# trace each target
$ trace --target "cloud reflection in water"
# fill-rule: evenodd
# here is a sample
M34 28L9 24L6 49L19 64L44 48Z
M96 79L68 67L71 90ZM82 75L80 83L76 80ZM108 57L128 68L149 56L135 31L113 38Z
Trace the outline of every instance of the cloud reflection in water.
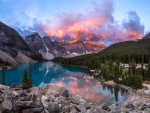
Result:
M46 62L42 64L40 68L41 71L47 72L43 78L43 79L40 84L40 86L46 85L47 84L51 84L61 86L67 88L70 94L77 94L85 96L89 101L94 102L101 102L102 100L107 103L110 104L114 103L118 103L122 102L125 98L124 96L121 96L120 90L115 94L111 94L111 90L110 92L107 88L104 89L98 80L94 79L94 77L89 75L90 74L87 70L87 69L80 68L76 67L72 67L62 66L58 64L51 62ZM116 97L118 102L115 102L115 97ZM112 90L114 90L113 87ZM117 94L117 98L116 96Z

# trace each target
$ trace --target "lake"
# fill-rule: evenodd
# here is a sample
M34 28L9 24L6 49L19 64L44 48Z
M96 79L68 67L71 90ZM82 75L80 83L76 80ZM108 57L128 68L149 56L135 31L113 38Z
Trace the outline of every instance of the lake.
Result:
M99 77L97 76L92 76L92 75L88 69L78 67L66 66L62 66L58 63L50 62L43 62L41 63L33 63L32 66L32 74L33 86L44 86L48 84L52 84L65 87L69 92L71 94L77 94L85 96L89 101L94 102L100 103L103 102L107 103L108 105L115 104L119 104L123 102L126 98L126 90L122 89L118 87L114 87L106 85L101 85L101 83L99 81ZM5 79L6 85L10 86L13 83L21 84L22 83L22 79L24 72L24 68L28 69L28 64L24 64L22 65L17 67L10 70L5 71ZM1 77L0 78L0 83L1 81Z

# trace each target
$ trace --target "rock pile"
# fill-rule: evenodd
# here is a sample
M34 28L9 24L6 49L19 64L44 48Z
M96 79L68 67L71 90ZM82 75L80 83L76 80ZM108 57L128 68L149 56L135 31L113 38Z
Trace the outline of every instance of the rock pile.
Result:
M42 87L35 87L27 89L26 85L24 84L20 86L16 84L14 84L9 87L1 85L0 86L0 113L140 113L144 111L146 111L143 113L149 113L150 109L150 105L147 101L147 103L142 103L142 99L140 104L138 101L138 103L134 102L128 100L125 102L120 106L113 105L109 106L105 104L101 104L91 103L85 98L83 96L77 95L69 95L69 94L66 88L61 87L53 85L49 85Z

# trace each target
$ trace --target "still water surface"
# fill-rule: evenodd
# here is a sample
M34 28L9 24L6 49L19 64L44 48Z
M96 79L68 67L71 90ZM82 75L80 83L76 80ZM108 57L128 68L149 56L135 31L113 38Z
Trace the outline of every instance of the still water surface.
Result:
M104 102L110 105L111 104L119 104L125 100L126 98L126 91L123 89L116 87L109 86L105 85L101 85L101 84L99 81L99 77L97 76L92 76L92 75L88 69L76 67L66 66L61 66L60 64L52 62L43 62L41 63L33 63L32 66L32 74L33 86L44 86L48 84L54 84L60 86L66 87L70 94L77 94L85 96L89 101L94 102ZM24 64L22 65L17 67L13 69L5 71L5 79L6 85L10 86L13 83L21 84L23 75L23 72L25 68L28 69L28 64ZM0 80L1 82L1 78L0 76Z

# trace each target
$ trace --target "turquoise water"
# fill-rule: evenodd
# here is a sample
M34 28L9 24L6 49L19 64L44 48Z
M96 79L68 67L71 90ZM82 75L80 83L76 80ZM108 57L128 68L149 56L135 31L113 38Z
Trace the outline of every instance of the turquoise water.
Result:
M96 102L101 103L99 102L104 102L110 105L111 104L119 104L125 100L126 98L126 91L117 87L114 87L105 85L101 85L101 84L99 81L99 77L97 76L93 76L91 75L89 70L84 68L75 67L67 66L62 66L57 63L51 62L45 62L41 63L33 63L32 66L32 74L33 86L44 86L47 84L53 84L61 86L66 87L70 94L77 94L85 96L88 100L92 102ZM24 64L22 65L17 67L13 69L5 71L5 79L6 85L10 86L13 83L21 84L23 75L23 72L25 68L28 69L28 64ZM1 76L0 78L0 83L1 81Z

